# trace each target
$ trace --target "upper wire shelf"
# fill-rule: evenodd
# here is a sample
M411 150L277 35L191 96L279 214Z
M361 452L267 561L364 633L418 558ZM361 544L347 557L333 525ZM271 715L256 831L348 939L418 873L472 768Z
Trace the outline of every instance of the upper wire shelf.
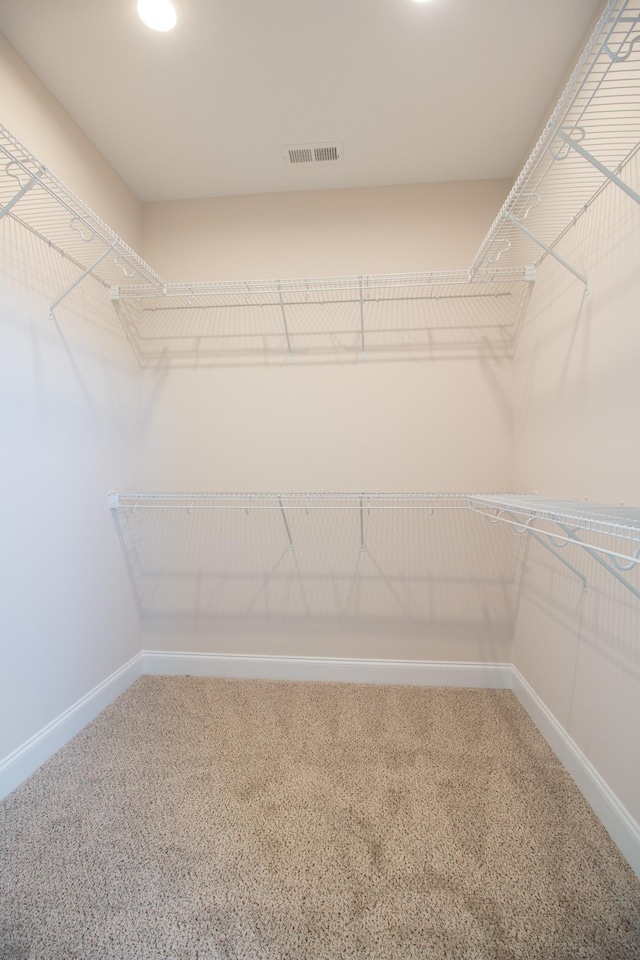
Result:
M607 183L613 182L638 202L640 197L623 179L624 168L638 149L640 138L640 26L640 0L611 0L606 5L590 39L536 145L472 262L471 273L496 265L537 264L546 254L551 254L588 286L588 280L554 251L557 242Z
M15 219L76 265L82 271L76 283L89 274L108 287L118 284L122 286L130 282L145 283L150 289L161 290L165 284L157 273L94 212L28 151L4 126L0 125L0 218L10 213ZM70 291L71 287L53 304L52 308Z
M111 290L140 359L161 355L171 342L174 356L197 348L199 353L230 354L235 349L300 356L324 349L345 349L362 354L397 347L477 347L484 343L503 350L510 349L536 272L531 267L500 267L479 271L471 279L467 270L400 274L234 282L168 284L161 292L147 285L129 285Z
M173 358L228 358L249 354L289 356L344 350L365 354L399 348L504 353L513 353L538 262L550 254L588 286L587 278L555 250L559 240L607 183L614 183L638 203L640 197L623 178L625 166L640 146L640 0L609 0L556 108L468 270L446 272L237 282L167 283L4 128L0 126L0 219L8 213L76 264L80 275L51 305L51 311L88 274L107 286L140 361Z

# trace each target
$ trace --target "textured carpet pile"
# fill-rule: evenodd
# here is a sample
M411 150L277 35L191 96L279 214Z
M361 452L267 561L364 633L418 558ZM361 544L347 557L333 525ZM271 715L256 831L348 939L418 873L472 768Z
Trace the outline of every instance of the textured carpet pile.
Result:
M0 805L0 956L5 960L427 960L588 960L640 959L640 884L510 691L143 677Z

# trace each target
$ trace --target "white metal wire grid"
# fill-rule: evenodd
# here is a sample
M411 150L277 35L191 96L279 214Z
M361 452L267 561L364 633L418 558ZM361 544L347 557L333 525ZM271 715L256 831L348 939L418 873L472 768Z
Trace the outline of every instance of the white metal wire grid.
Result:
M610 0L607 5L549 121L474 259L471 268L472 273L499 263L505 266L526 263L538 263L545 253L510 217L521 223L542 242L551 248L609 180L603 173L565 140L562 134L585 150L614 175L619 175L638 148L640 131L640 0Z
M620 176L640 143L640 0L609 0L560 100L538 142L468 270L431 273L213 283L168 284L6 130L0 126L0 218L8 213L76 264L82 277L89 273L109 286L139 358L154 357L256 353L304 354L312 351L359 350L361 354L395 347L511 351L516 343L527 295L536 274L533 266L549 251L610 179L640 200Z
M347 493L311 492L253 493L187 492L165 493L110 493L109 498L110 509L121 509L136 510L140 508L195 510L202 509L232 509L248 511L253 510L276 509L313 511L320 510L344 510L363 509L369 511L377 509L467 509L470 494L464 493L387 493L379 492Z
M91 274L105 285L125 284L131 281L146 283L150 289L162 289L164 284L159 275L94 212L43 165L4 127L0 124L0 215L5 211L75 264L82 272L90 268ZM105 258L96 263L103 253Z
M484 495L474 494L469 497L471 506L517 515L517 517L538 519L603 536L626 540L640 544L640 508L597 504L580 501L564 500L553 500L535 496L513 495Z
M245 348L296 356L337 347L365 353L399 346L410 347L466 346L487 343L506 348L512 341L525 307L535 272L526 268L503 268L480 272L471 283L467 271L197 284L167 284L166 291L160 294L146 286L129 286L112 294L118 297L121 314L141 359L150 356L171 344L174 356L183 348L186 352L197 341L198 348L218 355Z

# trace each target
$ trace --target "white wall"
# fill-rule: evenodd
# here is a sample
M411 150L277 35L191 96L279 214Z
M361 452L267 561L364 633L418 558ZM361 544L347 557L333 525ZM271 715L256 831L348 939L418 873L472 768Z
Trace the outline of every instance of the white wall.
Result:
M15 51L4 36L0 33L0 123L74 192L82 200L96 212L130 245L139 252L141 246L142 204L63 108Z
M625 194L610 185L557 248L559 252L589 278L592 293L586 298L581 283L549 258L541 266L514 364L514 488L560 498L587 498L592 502L640 505L640 449L637 439L640 404L640 348L638 251L640 247L640 209ZM528 547L518 593L514 645L514 663L636 820L640 820L640 601L589 557L570 547L567 557L589 578L589 592L585 594L579 581L533 541ZM640 170L637 156L624 174L636 191L640 183ZM640 589L638 571L630 579Z
M289 193L145 203L143 210L143 256L169 281L241 280L275 278L332 276L458 269L466 269L511 186L508 180L481 181Z
M0 627L2 669L0 673L0 758L4 757L64 711L140 650L139 622L118 539L106 505L108 488L135 483L134 465L141 427L138 366L105 291L94 279L86 280L56 311L56 322L48 319L48 305L79 274L76 267L7 216L0 223L0 474L2 523ZM56 103L3 41L0 50L0 113L2 120L109 220L135 241L139 230L139 205Z
M388 514L367 520L367 550L360 553L358 518L341 514L289 518L295 529L295 553L287 551L280 517L243 516L204 522L156 515L135 521L136 566L147 648L501 661L507 658L511 627L510 588L512 573L509 535L469 516L452 514L424 517ZM510 488L511 426L509 360L390 352L360 358L358 350L292 357L255 354L250 363L183 357L181 370L172 365L171 346L143 378L153 409L140 463L145 488L160 490L296 491L425 490L489 490ZM260 278L466 268L500 205L509 185L499 181L147 204L144 213L144 254L171 279Z

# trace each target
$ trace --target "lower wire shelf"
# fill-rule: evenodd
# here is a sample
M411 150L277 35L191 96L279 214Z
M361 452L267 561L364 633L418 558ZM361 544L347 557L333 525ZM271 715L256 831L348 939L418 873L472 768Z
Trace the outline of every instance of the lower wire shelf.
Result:
M280 512L290 549L294 547L287 516L287 511L348 510L360 512L360 550L365 550L364 517L380 510L427 510L431 512L446 510L468 511L484 516L491 523L506 522L518 533L530 536L547 549L582 581L585 591L588 586L587 578L559 551L571 544L584 551L640 599L640 591L627 576L640 565L640 508L597 504L574 500L556 500L532 495L449 492L254 492L250 493L218 492L165 492L109 493L109 508L114 511L136 512L140 510L184 510L189 514L201 510L241 510L247 513L257 510L275 510Z

